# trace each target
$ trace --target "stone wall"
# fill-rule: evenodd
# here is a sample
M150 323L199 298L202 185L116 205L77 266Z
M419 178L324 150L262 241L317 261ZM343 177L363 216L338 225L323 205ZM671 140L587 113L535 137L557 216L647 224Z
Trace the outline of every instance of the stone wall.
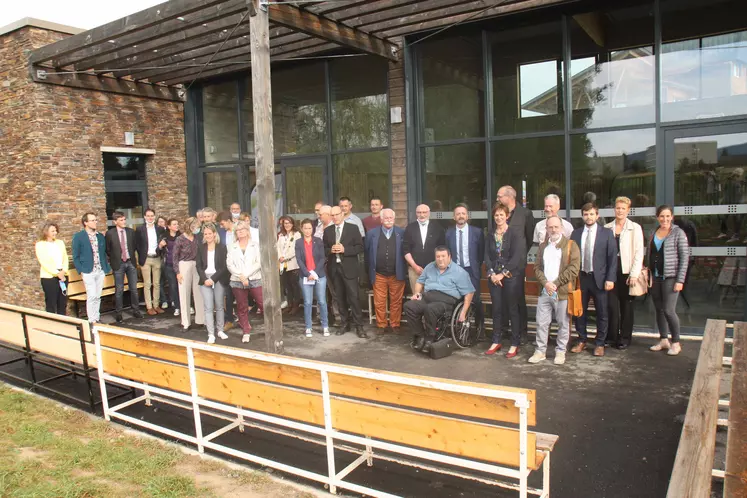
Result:
M407 208L407 173L405 95L404 52L400 49L400 62L389 62L389 108L398 107L402 108L402 123L392 123L390 140L391 146L391 174L392 196L392 208L397 213L396 224L404 227L408 221L409 215ZM399 44L401 49L401 41Z
M86 210L96 212L100 220L104 220L106 202L101 147L124 147L124 131L135 131L135 148L155 149L155 155L149 157L146 170L149 204L159 214L183 218L187 215L187 184L184 139L183 106L179 103L33 83L29 77L27 60L29 51L64 38L68 35L28 26L0 36L0 200L2 207L0 250L0 302L43 308L43 297L38 278L39 267L34 254L34 246L40 228L47 219L57 222L69 252L73 233L81 229L80 218ZM99 222L102 231L106 224Z

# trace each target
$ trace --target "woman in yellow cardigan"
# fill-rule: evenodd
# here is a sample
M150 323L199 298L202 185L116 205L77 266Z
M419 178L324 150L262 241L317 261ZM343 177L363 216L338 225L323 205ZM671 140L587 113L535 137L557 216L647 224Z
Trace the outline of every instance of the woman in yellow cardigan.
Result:
M40 264L40 275L41 283L45 296L45 304L47 312L66 315L67 297L67 277L69 265L67 252L64 242L56 238L59 231L58 225L48 221L43 227L35 247L36 256Z

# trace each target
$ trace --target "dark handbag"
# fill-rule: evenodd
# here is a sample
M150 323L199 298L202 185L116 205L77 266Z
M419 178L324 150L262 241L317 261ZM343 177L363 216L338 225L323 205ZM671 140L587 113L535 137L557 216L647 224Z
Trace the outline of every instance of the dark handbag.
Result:
M451 355L456 350L456 346L452 338L448 337L432 343L430 349L429 354L430 358L435 360L443 358Z

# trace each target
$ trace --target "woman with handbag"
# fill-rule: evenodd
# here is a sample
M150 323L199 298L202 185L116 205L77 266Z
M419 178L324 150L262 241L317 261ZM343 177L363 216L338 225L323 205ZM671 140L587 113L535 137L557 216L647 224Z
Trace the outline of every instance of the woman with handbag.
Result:
M503 301L506 300L510 321L512 334L510 350L506 353L506 358L513 358L518 354L521 331L520 327L519 298L524 293L523 280L519 276L525 264L525 258L527 253L524 233L508 226L507 220L510 213L508 206L498 202L493 207L492 214L495 224L495 229L491 236L486 237L485 261L492 304L493 330L492 344L485 354L492 355L501 349L502 331L502 319Z
M689 246L685 232L673 223L673 208L668 205L662 205L657 208L656 214L659 226L651 235L647 252L648 256L648 266L652 281L651 293L656 312L656 317L660 335L660 342L650 348L651 351L668 350L668 355L678 355L681 350L679 339L680 325L676 310L677 299L683 289L689 262ZM671 332L671 344L669 338Z
M615 201L615 220L604 226L614 232L618 250L617 278L615 288L608 293L609 327L607 338L607 344L622 350L627 349L631 342L634 320L634 297L645 293L648 286L647 269L643 268L644 250L644 241L642 227L628 218L631 205L631 200L627 197L617 197Z
M39 238L35 245L35 251L40 267L40 279L45 298L45 311L66 316L67 302L67 289L69 262L66 248L64 242L57 238L59 231L58 224L51 222L46 222L41 230Z
M277 239L277 247L281 286L283 288L288 306L286 310L289 315L295 315L300 308L301 298L301 292L299 287L298 264L295 251L296 243L302 236L295 226L294 220L289 216L281 216L279 220L279 231Z

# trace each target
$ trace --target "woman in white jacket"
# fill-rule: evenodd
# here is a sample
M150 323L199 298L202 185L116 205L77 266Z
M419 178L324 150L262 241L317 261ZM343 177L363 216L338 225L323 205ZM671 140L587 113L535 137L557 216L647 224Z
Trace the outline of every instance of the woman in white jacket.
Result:
M605 225L609 229L613 230L618 248L618 263L617 278L615 288L608 293L609 326L607 340L610 345L622 350L627 348L631 344L634 319L634 297L629 294L630 285L635 283L641 272L644 254L644 240L641 226L627 218L631 205L631 200L627 197L617 197L615 201L615 220Z
M249 319L248 299L250 295L260 305L263 301L259 245L257 241L250 238L250 224L246 221L240 221L237 225L235 230L237 239L229 248L227 258L227 267L230 274L230 285L237 304L237 312L239 323L243 333L242 342L249 342L251 327Z
M282 216L279 221L280 229L278 234L277 245L278 257L281 285L284 290L288 306L286 309L289 315L293 315L297 313L300 308L301 302L301 293L299 287L299 268L295 252L295 242L302 237L296 227L294 220L289 216Z

